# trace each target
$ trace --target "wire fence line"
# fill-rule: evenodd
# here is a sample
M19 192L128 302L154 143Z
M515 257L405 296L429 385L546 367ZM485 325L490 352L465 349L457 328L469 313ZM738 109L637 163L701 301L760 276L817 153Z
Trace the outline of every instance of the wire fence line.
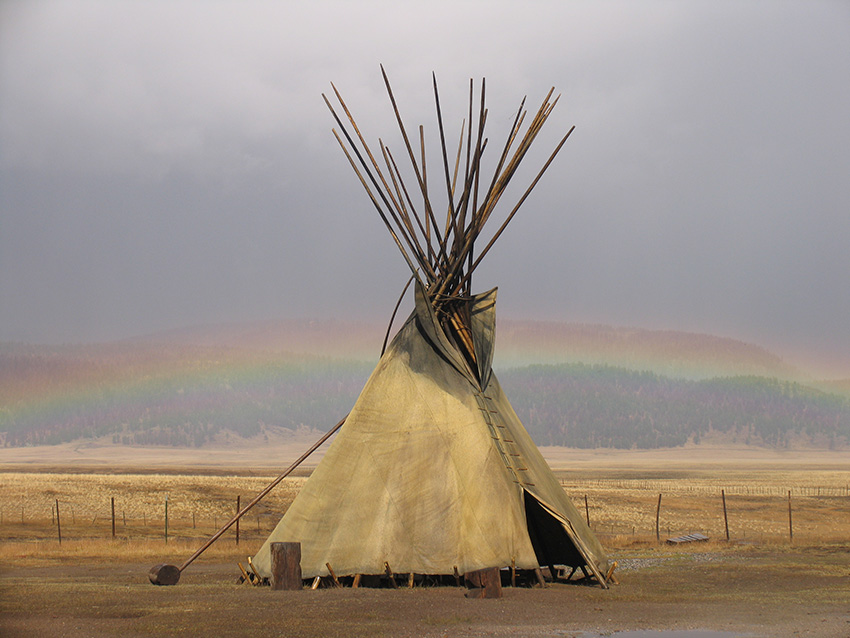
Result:
M598 490L612 490L681 493L696 495L719 495L723 489L727 495L742 496L785 496L790 490L793 496L820 497L850 497L850 485L814 486L797 486L785 487L777 485L751 484L737 484L698 485L688 484L670 479L655 481L640 480L598 479L575 481L560 479L560 485L573 495L589 489Z
M173 539L205 537L217 530L234 515L236 503L201 503L197 511L187 511L185 507L178 513L168 512L165 498L159 508L144 507L143 511L129 499L118 501L111 499L104 505L81 499L63 499L59 494L51 507L27 505L0 506L0 540L35 540L54 537L50 530L61 530L62 540L107 538L140 539L161 537ZM280 519L280 513L258 511L246 514L239 521L239 535L244 541L268 535ZM228 534L235 538L237 533L234 525ZM122 506L130 506L134 514L129 514ZM211 509L221 513L210 513Z
M816 540L833 541L850 539L850 493L846 487L800 486L791 489L766 485L730 485L720 488L709 485L686 485L674 481L618 480L596 480L576 482L560 480L582 517L600 537L623 536L646 538L707 532L715 539L727 537L733 540ZM232 517L237 507L236 498L185 501L168 511L165 497L160 504L152 504L149 494L138 498L106 499L62 498L62 494L52 494L55 503L46 508L43 499L37 507L22 500L18 504L0 506L0 540L52 539L61 531L64 540L104 538L139 539L195 539L209 536ZM287 508L289 503L270 509L251 511L240 520L239 532L242 540L251 542L266 538ZM236 540L235 525L223 539Z

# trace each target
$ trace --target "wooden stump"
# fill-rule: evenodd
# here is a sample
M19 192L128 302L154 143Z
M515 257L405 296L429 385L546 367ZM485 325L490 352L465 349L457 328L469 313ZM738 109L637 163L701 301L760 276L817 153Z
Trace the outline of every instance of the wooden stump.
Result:
M271 589L276 590L302 590L302 574L300 562L301 558L301 546L299 542L273 542L270 547L271 553Z
M499 568L488 568L466 573L464 577L467 587L471 590L465 595L469 598L501 598L502 594L501 577Z

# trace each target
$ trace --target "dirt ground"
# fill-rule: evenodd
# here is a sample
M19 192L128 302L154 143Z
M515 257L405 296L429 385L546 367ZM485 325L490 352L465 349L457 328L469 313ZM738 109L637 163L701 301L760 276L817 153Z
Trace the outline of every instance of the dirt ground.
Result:
M46 636L78 638L97 636L253 636L329 637L392 636L592 636L633 629L675 630L696 629L723 631L750 636L850 636L850 551L841 546L795 548L712 543L696 547L641 546L614 551L620 583L608 590L580 584L554 584L545 588L505 588L503 598L496 600L468 600L463 589L452 587L417 587L413 589L326 589L286 592L237 584L238 567L219 556L191 564L175 587L158 587L150 584L146 575L152 565L140 562L54 561L18 568L9 561L0 568L0 636L7 638Z

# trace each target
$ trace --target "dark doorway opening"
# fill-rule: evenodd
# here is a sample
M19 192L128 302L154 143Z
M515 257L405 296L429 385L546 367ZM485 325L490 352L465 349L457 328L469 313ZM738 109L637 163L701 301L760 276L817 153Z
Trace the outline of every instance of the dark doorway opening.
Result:
M578 567L585 566L586 562L568 535L561 522L548 512L538 500L528 492L524 490L524 498L526 517L530 539L539 564L547 566L562 565L572 567Z

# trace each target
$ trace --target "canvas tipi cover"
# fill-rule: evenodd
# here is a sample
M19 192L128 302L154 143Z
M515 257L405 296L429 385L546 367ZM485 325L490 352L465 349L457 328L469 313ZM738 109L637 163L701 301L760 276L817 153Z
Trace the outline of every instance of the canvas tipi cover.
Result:
M444 332L421 288L417 286L415 309L383 355L327 453L252 562L261 576L270 577L270 542L301 542L303 578L328 575L327 563L337 575L382 574L387 563L395 573L443 574L514 565L523 570L545 565L586 566L604 587L608 564L603 549L565 493L511 407L490 367L493 356L496 290L470 298L469 304L471 332L477 354L477 370L472 370Z

